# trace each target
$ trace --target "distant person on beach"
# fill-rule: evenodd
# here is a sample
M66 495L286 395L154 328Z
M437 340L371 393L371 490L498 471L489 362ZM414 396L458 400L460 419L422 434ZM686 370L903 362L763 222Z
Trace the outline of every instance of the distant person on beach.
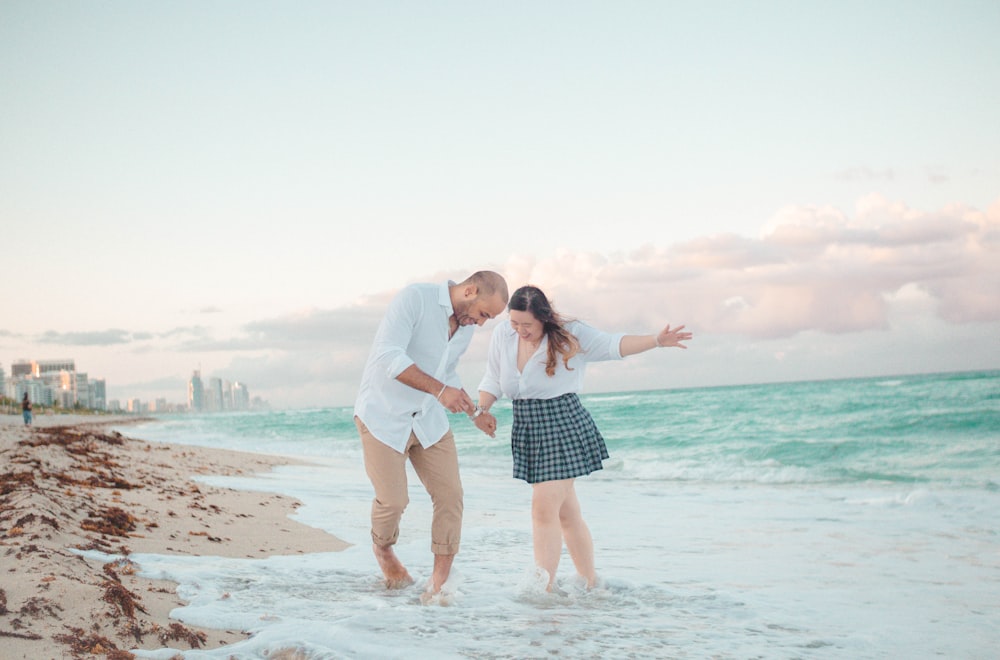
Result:
M559 315L541 289L527 285L514 292L509 303L509 323L497 325L492 335L486 373L479 387L479 408L486 412L503 394L513 400L513 419L511 437L514 477L532 484L532 526L535 563L546 572L547 590L553 590L563 542L588 589L596 584L593 543L574 488L574 478L602 469L602 461L609 457L604 439L578 397L587 362L619 359L656 348L674 347L687 348L681 343L693 337L682 325L672 329L669 324L657 334L642 335L611 334ZM485 421L482 416L474 421L486 432Z
M25 426L31 426L32 422L32 405L27 392L25 392L22 401L22 413Z
M375 491L371 512L373 550L389 588L402 588L414 581L392 549L398 538L400 520L408 503L406 465L407 458L433 501L431 540L434 568L424 596L438 594L448 577L460 543L463 501L456 446L446 412L474 415L478 428L495 432L496 420L492 415L479 413L470 396L462 388L456 370L459 359L468 347L475 327L503 313L508 299L508 289L503 277L492 271L478 271L459 284L453 282L412 284L400 291L390 303L378 329L363 374L355 406L355 422L361 437L365 467Z

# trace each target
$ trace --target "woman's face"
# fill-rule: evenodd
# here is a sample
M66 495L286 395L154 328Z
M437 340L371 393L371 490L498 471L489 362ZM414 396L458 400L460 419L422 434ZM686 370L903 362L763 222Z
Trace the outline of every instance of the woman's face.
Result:
M543 324L529 311L510 310L509 314L511 327L517 332L522 339L533 343L537 343L543 338L544 330Z

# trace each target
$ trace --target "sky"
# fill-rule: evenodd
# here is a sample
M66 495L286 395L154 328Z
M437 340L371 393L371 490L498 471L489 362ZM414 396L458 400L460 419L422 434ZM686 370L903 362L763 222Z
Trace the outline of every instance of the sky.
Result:
M13 361L75 358L77 370L107 381L108 398L185 402L191 372L241 382L276 408L352 405L375 328L391 296L407 283L459 280L479 268L500 271L513 289L528 282L544 288L562 313L609 331L645 334L679 323L695 334L687 350L662 350L588 368L587 392L657 389L1000 368L1000 4L994 1L520 2L193 2L3 0L0 4L0 259L4 284L0 307L0 366L9 374ZM489 326L478 333L459 370L467 390L474 391L483 372Z

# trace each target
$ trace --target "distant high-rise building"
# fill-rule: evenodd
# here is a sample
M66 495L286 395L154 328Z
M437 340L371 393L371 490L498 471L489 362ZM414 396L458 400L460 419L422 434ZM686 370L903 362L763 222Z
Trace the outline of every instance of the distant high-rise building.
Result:
M250 397L248 389L245 385L239 382L234 382L232 388L232 401L234 410L248 410L250 407Z
M22 399L25 393L27 393L30 401L38 405L52 406L53 402L53 393L51 389L46 386L40 381L28 378L22 378L13 382L13 398L18 401Z
M86 408L92 408L94 407L91 401L88 374L84 373L76 373L73 382L72 390L75 392L75 401L76 405Z
M57 360L41 360L32 362L35 377L44 377L48 374L59 374L62 372L76 373L75 361L71 359L61 359Z
M209 386L206 399L206 409L213 412L224 410L223 383L221 379L216 377L209 380Z
M200 370L195 370L188 384L188 401L189 409L195 412L202 412L204 408L204 390L202 381L200 375Z
M91 398L91 404L94 409L101 410L107 410L106 393L106 381L103 379L96 379L90 382Z
M28 377L34 376L34 369L32 361L23 360L19 360L12 363L12 367L11 375L12 379Z
M4 370L2 366L0 366L0 397L4 397L7 396L6 381L5 374Z

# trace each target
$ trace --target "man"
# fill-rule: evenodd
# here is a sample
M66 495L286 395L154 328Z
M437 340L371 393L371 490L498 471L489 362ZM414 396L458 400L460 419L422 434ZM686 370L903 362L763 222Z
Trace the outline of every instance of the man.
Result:
M398 539L399 523L408 501L405 463L408 458L433 502L431 541L434 566L427 594L437 594L448 577L460 540L463 503L456 448L446 412L463 412L480 417L477 407L462 387L455 370L459 359L468 347L475 327L503 313L508 300L508 289L503 277L492 271L478 271L461 283L413 284L403 289L391 302L377 332L365 369L355 407L355 421L361 437L366 470L375 490L371 513L373 550L389 588L401 588L414 582L392 548ZM478 419L478 426L488 432L495 429L495 419Z

